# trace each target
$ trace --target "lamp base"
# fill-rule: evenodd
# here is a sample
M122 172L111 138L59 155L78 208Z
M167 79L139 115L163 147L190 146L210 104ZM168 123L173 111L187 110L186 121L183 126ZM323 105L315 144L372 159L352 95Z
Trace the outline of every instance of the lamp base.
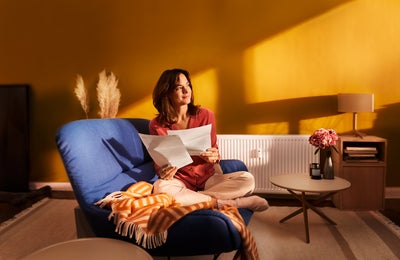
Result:
M363 139L364 136L368 136L366 135L368 134L360 132L357 130L353 129L352 133L353 135L362 139Z

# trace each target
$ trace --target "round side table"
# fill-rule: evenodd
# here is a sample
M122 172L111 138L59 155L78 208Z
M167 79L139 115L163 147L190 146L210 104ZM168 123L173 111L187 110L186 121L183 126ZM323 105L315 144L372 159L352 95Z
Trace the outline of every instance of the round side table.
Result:
M147 260L154 259L145 250L131 243L116 239L102 238L81 238L55 244L39 250L23 258L25 260L45 260L49 259L66 260L78 260L82 259L89 260L103 260L116 259L120 260L129 259Z
M318 204L342 190L348 189L351 185L347 180L335 176L335 178L331 180L321 179L323 180L315 180L310 178L309 174L283 174L270 177L270 182L277 186L285 189L302 203L302 207L298 210L292 213L280 220L281 223L299 214L303 213L306 236L306 243L310 242L308 219L307 210L310 209L331 224L336 226L336 223L316 207ZM315 193L320 195L313 203L307 200L306 193Z

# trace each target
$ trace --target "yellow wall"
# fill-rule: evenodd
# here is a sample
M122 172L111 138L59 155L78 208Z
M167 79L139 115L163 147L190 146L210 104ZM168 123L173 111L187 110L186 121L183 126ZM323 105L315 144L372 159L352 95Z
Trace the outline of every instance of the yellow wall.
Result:
M105 69L118 75L122 98L119 117L138 117L153 118L155 111L151 104L151 91L161 72L166 68L183 67L192 73L196 102L216 112L219 133L262 134L308 134L320 127L333 128L342 133L352 129L352 115L337 113L336 94L340 92L363 92L375 94L375 113L360 113L358 128L365 132L387 138L389 142L387 186L400 186L400 166L396 154L400 149L399 125L400 97L400 0L332 0L328 1L312 0L253 0L249 1L235 0L216 1L212 0L187 1L109 0L34 0L26 1L0 0L0 84L27 83L31 85L31 181L68 181L56 149L54 139L55 132L63 123L85 117L73 92L76 74L81 74L91 91L91 117L97 117L97 103L94 89L99 71Z

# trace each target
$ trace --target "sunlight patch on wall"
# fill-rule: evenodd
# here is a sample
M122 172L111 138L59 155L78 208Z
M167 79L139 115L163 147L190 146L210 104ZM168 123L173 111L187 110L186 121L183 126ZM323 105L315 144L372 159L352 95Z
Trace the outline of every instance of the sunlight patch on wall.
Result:
M302 120L299 123L300 134L312 134L316 130L320 128L333 129L338 133L349 133L352 131L353 123L353 118L352 113L342 113L337 115L333 116ZM374 121L377 117L377 113L359 113L357 122L358 127L357 128L359 131L368 133L368 129L372 129L374 126Z
M203 107L208 108L215 111L217 105L218 87L217 74L214 69L210 69L203 72L191 75L191 79L194 90L195 99L195 103L199 104ZM148 97L144 98L139 101L132 104L123 110L118 113L118 117L121 118L127 117L128 118L135 118L135 117L151 119L154 118L157 112L152 103L152 97L150 94Z
M333 129L337 132L339 133L345 131L350 131L352 127L352 123L341 115L334 115L336 116L322 117L310 119L300 120L299 123L300 134L310 134L310 135L316 130L322 128L329 129Z
M154 118L157 113L157 111L154 107L152 103L152 97L151 95L139 101L134 103L118 113L118 117L121 118L145 118L150 119Z
M201 105L202 107L210 109L216 112L217 107L218 91L218 80L217 73L215 69L210 69L205 71L191 75L191 79L195 98L195 103Z
M273 123L255 124L251 124L247 125L247 129L246 131L247 133L258 134L265 134L266 132L269 134L288 134L289 132L289 123L287 122L276 122L278 123Z
M375 127L379 128L379 126L376 121L378 117L378 114L376 113L358 113L357 127L359 131L368 133L368 129L371 129ZM351 119L349 119L350 123L350 126L346 125L351 129L352 129L352 115L350 112L350 115L345 115Z
M399 10L399 5L393 2L384 4L371 4L371 1L356 1L341 6L280 33L246 50L244 56L244 77L247 103L255 103L294 98L337 94L339 92L387 92L386 100L391 103L398 99L400 92L393 89L394 73L389 65L397 64L400 49L392 44L399 42L400 34L394 32L396 25L400 23L394 10ZM383 31L382 28L390 28Z
M277 100L324 95L336 94L337 90L333 86L335 81L331 80L332 76L331 64L329 64L330 56L333 52L335 43L324 41L325 36L317 36L322 30L319 22L313 21L318 24L313 26L301 24L295 27L261 43L245 51L244 59L246 99L247 103L256 103ZM312 36L308 37L304 34L315 34L316 38Z

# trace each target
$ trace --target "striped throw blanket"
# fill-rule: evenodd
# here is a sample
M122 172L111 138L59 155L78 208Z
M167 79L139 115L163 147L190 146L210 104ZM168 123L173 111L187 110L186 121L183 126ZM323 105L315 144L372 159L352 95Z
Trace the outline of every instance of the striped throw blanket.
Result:
M189 213L201 209L212 209L211 202L203 202L187 206L183 206L175 201L175 199L170 194L152 194L152 185L142 181L132 185L125 191L117 191L110 194L95 204L101 207L110 206L111 212L108 219L114 218L116 226L116 232L123 236L135 237L136 242L143 247L150 249L160 246L166 242L168 228L179 219ZM221 212L230 218L233 224L241 235L242 241L242 249L236 253L235 259L259 259L255 241L254 240L237 209L232 206L225 206L220 209L213 209Z

